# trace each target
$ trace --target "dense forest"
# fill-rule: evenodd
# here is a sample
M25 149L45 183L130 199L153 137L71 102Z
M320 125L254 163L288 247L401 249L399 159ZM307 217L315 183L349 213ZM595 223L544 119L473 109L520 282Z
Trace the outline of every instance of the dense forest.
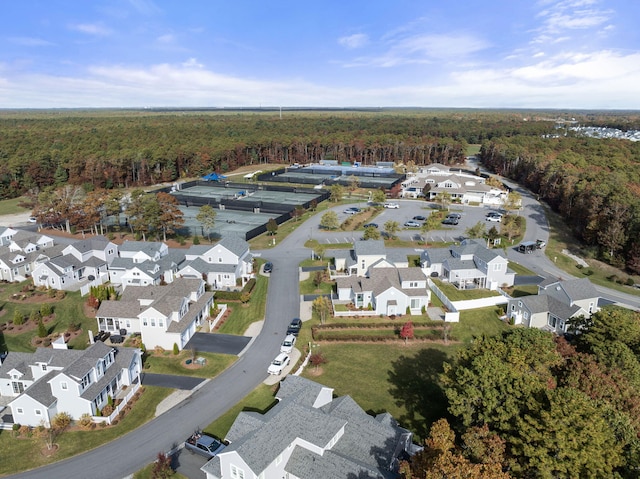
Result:
M570 131L555 128L566 123L632 129L640 126L640 116L621 112L549 112L458 110L383 110L366 111L287 111L281 117L278 112L136 111L0 112L0 198L11 198L30 193L34 197L47 189L68 185L80 186L86 191L138 187L216 172L223 173L243 165L264 163L301 164L329 159L368 165L380 161L420 165L432 163L458 164L463 162L469 144L482 144L481 158L489 169L517 181L533 191L564 217L579 239L594 251L594 256L638 274L640 269L640 144L624 140L577 138Z
M551 131L552 122L522 122L522 115L455 115L371 113L291 113L280 118L275 114L182 114L174 113L158 114L132 113L92 115L84 114L35 116L0 115L0 198L15 197L35 188L66 184L86 185L87 189L141 186L188 177L198 176L214 171L223 173L242 165L256 163L305 163L328 159L373 164L377 161L454 164L463 161L468 143L477 143L498 136L508 137L517 134L540 135Z
M484 143L481 149L481 157L485 165L493 171L518 182L535 193L561 215L580 241L595 250L595 256L636 274L640 273L640 142L608 139L573 138L569 137L550 138L514 136L493 139Z
M460 351L451 363L445 363L441 380L443 393L448 400L450 416L433 424L424 450L403 466L404 479L445 478L503 479L514 478L637 478L640 465L640 325L637 312L614 308L598 312L589 319L579 319L574 326L586 328L572 343L542 330L521 328L511 329L499 335L479 337L468 347Z

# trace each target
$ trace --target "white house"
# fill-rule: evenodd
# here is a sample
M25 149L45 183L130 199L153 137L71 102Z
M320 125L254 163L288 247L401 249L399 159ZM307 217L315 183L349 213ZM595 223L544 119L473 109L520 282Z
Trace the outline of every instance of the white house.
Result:
M507 305L507 314L514 324L552 331L558 334L566 333L569 319L582 316L588 317L599 310L598 306L599 294L590 281L586 278L559 281L547 279L538 285L538 294L511 299Z
M19 230L6 229L2 232L4 236L0 245L0 280L11 281L23 281L33 274L35 269L39 263L61 254L61 249L55 246L52 238L35 233Z
M423 197L425 186L429 185L428 199L433 201L439 193L448 193L453 200L458 200L464 204L472 203L498 205L503 203L508 193L504 190L487 185L484 177L471 174L458 169L454 169L442 164L432 164L423 168L417 173L410 176L403 182L401 196L408 198Z
M337 304L351 303L359 310L350 311L351 315L358 315L360 308L364 311L371 311L375 314L389 316L406 314L408 309L410 314L417 315L422 314L422 309L428 306L431 293L427 286L427 277L420 268L391 268L370 268L367 277L355 276L337 277L336 281L338 298L334 302L334 310Z
M221 241L214 245L195 245L188 249L185 255L186 260L177 272L177 276L204 278L213 289L221 290L226 289L233 289L237 286L243 286L253 275L253 260L248 243L240 237L234 235L224 236Z
M136 263L141 263L145 261L152 261L156 262L161 258L169 253L169 248L164 242L138 241L125 241L118 249L118 254L120 258L127 258L131 259Z
M139 381L139 375L142 369L141 350L132 348L114 348L101 342L97 342L85 350L78 350L39 348L33 353L9 352L0 366L0 397L12 398L9 404L14 422L22 425L35 426L42 424L49 426L51 420L57 413L66 412L74 419L78 419L84 414L95 416L97 412L107 405L109 396L113 398L125 387Z
M494 290L503 286L513 286L516 273L508 268L508 261L503 251L498 249L487 249L485 240L479 239L467 239L462 241L460 245L443 248L428 248L421 255L422 268L427 276L437 277L454 285L460 289L483 288Z
M99 280L100 283L108 279L108 265L116 258L118 249L116 245L103 236L97 236L91 238L75 242L63 248L61 255L39 261L32 274L34 285L48 287L61 290L78 290L83 283Z
M4 246L9 245L13 237L17 232L18 230L14 229L10 227L6 227L0 226L0 246Z
M176 278L172 283L162 286L151 286L126 288L119 300L109 300L101 302L96 315L99 330L119 334L121 329L126 329L128 333L140 333L142 341L147 348L161 347L165 349L172 349L175 343L181 351L208 315L213 303L214 293L205 291L205 283L202 279Z
M245 411L239 414L225 438L230 444L219 454L201 468L206 474L207 479L235 479L244 478L279 479L283 478L318 479L370 478L389 479L398 477L399 457L406 457L420 449L412 443L412 432L400 427L390 414L386 413L370 416L348 395L333 399L333 389L297 376L288 376L281 384L276 396L279 402L265 414Z
M325 254L328 257L333 257L333 268L330 267L331 277L334 278L341 274L361 276L366 276L370 268L408 268L408 261L406 254L398 253L394 250L386 250L383 240L361 240L354 242L354 248L350 250L327 250Z

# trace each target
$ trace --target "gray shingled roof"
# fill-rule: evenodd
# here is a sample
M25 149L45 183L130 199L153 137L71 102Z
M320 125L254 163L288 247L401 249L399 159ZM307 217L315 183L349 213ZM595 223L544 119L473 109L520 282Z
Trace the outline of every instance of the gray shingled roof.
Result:
M105 345L102 341L98 341L87 348L81 356L64 368L63 372L69 376L77 380L80 380L95 367L97 360L103 358L111 351L112 347Z
M536 295L525 296L511 301L522 301L523 305L533 314L542 313L550 313L560 319L566 320L574 316L581 308L577 306L571 306L546 294L540 294Z
M317 383L295 376L290 376L282 382L278 396L283 399L260 419L255 413L242 413L238 416L239 426L233 425L230 432L234 439L225 452L236 451L256 474L260 474L294 439L299 438L321 447L326 447L331 439L344 427L344 434L331 449L325 450L323 455L316 454L300 446L296 446L284 469L291 474L306 479L341 479L348 477L386 479L398 476L388 468L396 454L400 442L411 435L407 430L398 427L390 417L375 418L368 415L348 396L341 397L316 410L312 405L323 387ZM220 458L214 458L201 469L219 477L220 471Z
M336 283L338 288L351 288L355 292L364 292L371 291L374 295L378 295L392 287L397 289L409 296L421 296L426 295L426 289L414 288L403 289L401 286L400 277L401 272L415 276L425 281L426 277L420 268L373 268L369 270L369 277L359 277L355 276L341 277L336 278ZM410 269L416 270L416 272L406 272Z
M162 250L164 243L160 242L140 241L132 241L126 240L123 244L119 246L119 252L142 252L152 257Z
M80 253L84 253L94 251L102 251L106 248L110 241L105 237L100 235L99 236L95 236L81 240L76 241L70 245Z
M354 242L354 250L356 257L363 255L386 255L386 251L385 246L383 240L362 240Z
M236 235L227 235L222 238L222 240L217 244L223 246L240 258L244 254L249 250L249 244L243 239Z
M57 400L53 395L48 381L52 379L60 373L59 371L52 370L40 378L25 390L23 394L32 398L47 408L53 405Z
M591 282L586 278L577 278L579 279L566 280L560 281L558 284L566 293L569 298L573 301L577 301L587 299L599 297L599 294Z

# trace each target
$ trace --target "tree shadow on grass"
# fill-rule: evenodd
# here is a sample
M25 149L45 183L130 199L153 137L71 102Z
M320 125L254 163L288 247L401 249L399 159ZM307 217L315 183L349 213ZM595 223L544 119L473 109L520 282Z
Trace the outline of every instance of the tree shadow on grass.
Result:
M389 381L391 385L390 393L394 397L396 405L403 408L408 412L397 420L419 437L426 438L430 424L440 418L446 416L448 403L445 395L441 388L439 376L443 370L443 363L448 360L447 355L440 350L427 348L419 351L413 356L402 356L392 363L392 368L389 374Z

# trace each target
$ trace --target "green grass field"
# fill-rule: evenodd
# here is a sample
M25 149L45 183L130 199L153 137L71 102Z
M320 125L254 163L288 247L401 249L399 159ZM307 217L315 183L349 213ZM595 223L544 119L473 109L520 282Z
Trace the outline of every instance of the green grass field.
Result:
M26 199L19 197L19 198L7 199L0 201L0 215L14 214L19 213L30 211L31 210L18 205Z
M259 274L256 277L256 285L252 291L251 298L246 304L239 302L229 302L228 307L232 309L231 313L218 330L218 333L242 335L251 323L264 319L266 304L266 296L268 279Z

